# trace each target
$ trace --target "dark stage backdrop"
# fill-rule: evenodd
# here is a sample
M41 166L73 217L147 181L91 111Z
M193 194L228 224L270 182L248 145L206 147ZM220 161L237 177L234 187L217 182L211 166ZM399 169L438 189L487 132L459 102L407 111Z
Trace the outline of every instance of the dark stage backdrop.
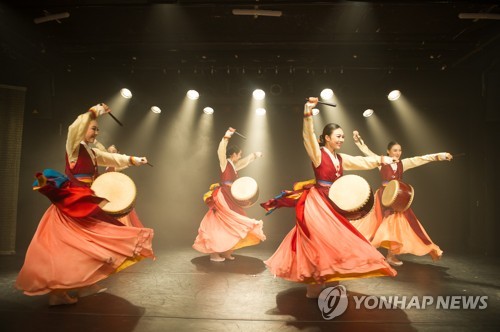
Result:
M136 183L138 190L136 209L144 224L155 229L155 247L171 244L191 245L206 208L201 197L218 178L217 146L227 127L232 125L248 137L247 142L236 136L231 141L242 146L244 155L256 150L263 151L264 157L240 172L240 176L249 175L259 182L261 202L292 186L293 182L313 178L313 172L302 142L302 112L305 96L318 95L323 87L332 87L339 102L338 108L320 107L321 112L316 121L318 135L326 122L338 122L345 130L346 140L342 152L354 155L360 155L352 140L352 130L358 129L374 152L385 153L387 141L396 140L401 143L406 157L444 151L467 154L450 162L433 163L408 171L403 178L415 188L414 211L433 240L446 252L469 252L493 255L500 253L496 238L499 229L494 213L498 195L494 186L499 180L494 168L498 158L493 132L498 132L498 118L491 109L499 100L490 84L498 84L498 78L474 71L410 72L357 71L323 75L275 75L271 77L187 75L153 73L123 73L89 70L19 75L10 74L3 84L14 84L28 87L20 174L16 248L19 253L25 251L41 217L49 203L45 197L32 191L33 174L45 168L64 169L64 152L67 127L77 116L98 102L112 103L121 87L129 87L135 93L125 109L115 111L125 126L120 128L109 116L100 120L100 139L105 145L116 144L123 153L148 157L154 167L131 168L125 171ZM275 247L295 223L292 209L277 211L267 217L259 206L248 208L249 216L265 219L266 245ZM258 84L267 92L265 125L249 127L248 111L252 88ZM401 117L385 97L392 87L400 88L414 115L409 120ZM181 105L186 89L194 84L202 93L195 113L186 115ZM354 173L364 176L375 190L380 183L377 170ZM361 113L367 106L375 109L377 120L362 118ZM216 111L209 121L201 111L204 105L211 105ZM154 104L163 109L162 114L154 115L148 110Z

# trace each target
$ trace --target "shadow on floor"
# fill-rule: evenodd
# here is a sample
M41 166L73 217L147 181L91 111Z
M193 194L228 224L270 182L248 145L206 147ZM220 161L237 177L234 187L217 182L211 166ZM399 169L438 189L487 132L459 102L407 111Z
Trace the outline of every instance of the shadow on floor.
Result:
M0 307L7 308L2 314L2 326L8 326L13 327L12 331L71 331L75 332L80 331L96 331L96 327L105 326L107 331L132 332L145 312L144 308L136 306L124 299L108 293L103 293L79 299L77 305L69 305L48 307L46 296L34 297L35 301L24 307L4 302L0 303Z
M317 299L305 299L306 285L299 287L295 287L279 293L276 297L277 307L266 313L272 315L288 315L293 317L296 321L287 321L285 325L302 330L332 331L336 329L354 331L386 331L390 330L405 331L416 331L408 317L404 311L400 309L374 309L368 310L361 306L357 308L353 297L361 298L368 295L352 292L347 292L348 302L346 311L337 317L330 320L324 319L319 308Z
M236 258L233 260L226 260L222 262L214 262L210 261L209 256L205 255L194 258L191 261L196 267L198 271L207 273L214 272L220 272L251 275L259 274L265 271L266 267L262 260L257 258L239 255L232 255Z

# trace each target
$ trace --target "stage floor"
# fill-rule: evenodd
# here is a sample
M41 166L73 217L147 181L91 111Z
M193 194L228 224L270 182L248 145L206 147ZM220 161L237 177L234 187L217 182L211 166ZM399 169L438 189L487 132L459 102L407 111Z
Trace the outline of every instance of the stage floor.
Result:
M445 254L440 262L434 262L428 257L401 256L405 264L397 268L399 276L344 281L348 302L347 309L340 315L331 319L323 318L317 300L305 298L306 286L273 277L262 262L273 253L274 245L262 245L237 251L235 260L218 263L210 262L208 256L200 254L188 246L180 246L156 250L157 261L145 260L109 278L101 283L109 288L106 292L82 298L74 305L51 307L47 306L47 296L27 297L12 287L23 260L23 255L0 256L0 324L2 331L103 331L107 332L154 331L414 331L500 331L500 269L497 259L488 257ZM399 301L396 308L381 306L383 298ZM447 303L456 309L442 308ZM468 305L472 308L476 302L476 309L463 309Z

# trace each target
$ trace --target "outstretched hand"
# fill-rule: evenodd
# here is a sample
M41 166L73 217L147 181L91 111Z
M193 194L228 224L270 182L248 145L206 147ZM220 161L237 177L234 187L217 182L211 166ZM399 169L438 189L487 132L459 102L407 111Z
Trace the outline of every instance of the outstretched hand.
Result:
M445 160L450 161L453 159L453 155L449 153L444 153L444 159L441 160Z
M315 107L317 104L319 100L317 97L309 97L306 104L307 105L311 107Z
M148 164L147 158L145 157L132 157L133 159L133 164L136 165L143 165Z

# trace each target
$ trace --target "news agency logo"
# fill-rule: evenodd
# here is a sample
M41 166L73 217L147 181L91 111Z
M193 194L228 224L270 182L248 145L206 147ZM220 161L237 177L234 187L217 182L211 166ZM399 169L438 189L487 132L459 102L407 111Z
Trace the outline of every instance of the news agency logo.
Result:
M437 296L402 296L398 295L392 296L352 296L355 304L355 309L359 309L363 308L368 310L377 309L381 310L386 309L398 309L402 310L417 309L424 309L429 308L439 310L483 310L487 308L488 304L488 296L467 296L459 295ZM341 285L336 285L338 286L325 288L320 294L318 300L318 306L324 319L329 320L339 316L345 312L349 302L345 286Z
M328 287L323 290L320 294L318 298L318 305L324 319L329 320L341 315L346 311L348 304L347 291L344 285L338 285L334 287Z

